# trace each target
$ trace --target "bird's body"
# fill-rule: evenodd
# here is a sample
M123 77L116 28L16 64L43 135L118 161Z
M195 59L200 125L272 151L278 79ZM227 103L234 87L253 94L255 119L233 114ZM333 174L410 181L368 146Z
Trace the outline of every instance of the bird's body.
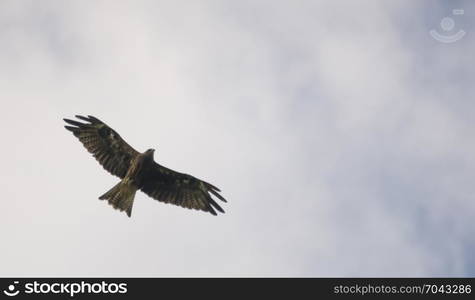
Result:
M143 187L143 183L147 175L150 170L148 169L152 164L154 160L153 157L154 149L150 149L143 153L139 154L133 159L131 164L123 180L129 182L133 184L139 188Z
M140 190L156 200L185 207L209 212L216 215L216 210L224 212L222 208L212 199L210 193L226 203L224 198L219 194L220 190L214 186L192 176L174 171L157 164L154 160L154 150L150 149L142 153L138 152L126 143L114 130L98 119L92 116L85 117L81 116L76 117L89 123L83 123L67 119L63 120L72 126L64 126L67 130L71 131L83 144L86 148L106 170L122 179L122 180L98 199L106 200L115 208L126 212L130 218L136 190Z

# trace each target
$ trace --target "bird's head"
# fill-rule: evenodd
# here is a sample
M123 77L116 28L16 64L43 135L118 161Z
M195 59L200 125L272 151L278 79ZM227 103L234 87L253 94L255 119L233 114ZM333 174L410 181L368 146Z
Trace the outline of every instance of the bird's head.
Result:
M153 158L155 149L149 149L145 152L146 156L147 156L151 158Z

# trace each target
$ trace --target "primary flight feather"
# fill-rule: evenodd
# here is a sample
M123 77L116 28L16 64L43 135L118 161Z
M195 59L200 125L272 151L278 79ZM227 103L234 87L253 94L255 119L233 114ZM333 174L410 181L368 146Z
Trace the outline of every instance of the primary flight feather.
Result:
M64 127L75 135L84 146L107 171L123 179L98 199L105 200L115 208L126 212L130 218L136 190L140 190L149 196L160 201L177 205L185 208L201 210L216 215L216 210L223 213L225 212L211 196L212 195L225 202L227 201L219 194L220 190L213 185L187 174L177 172L160 165L154 161L154 149L150 149L141 154L124 141L117 132L98 119L92 116L83 117L78 115L75 117L87 123L67 119L63 120L70 125Z

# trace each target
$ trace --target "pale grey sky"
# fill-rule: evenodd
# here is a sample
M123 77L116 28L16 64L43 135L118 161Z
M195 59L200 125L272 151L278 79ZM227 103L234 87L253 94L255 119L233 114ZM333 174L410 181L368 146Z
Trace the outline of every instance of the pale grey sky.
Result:
M3 143L0 149L3 213L0 223L0 276L475 276L474 243L475 194L474 73L474 3L467 1L432 1L425 4L412 1L150 1L4 1L0 1L0 106ZM119 180L102 169L63 125L62 118L87 113L102 119L140 152L154 147L156 162L208 181L220 187L229 203L222 205L227 213L218 217L161 203L137 193L131 220L97 198ZM448 36L463 28L467 36L452 44L439 43L428 34L432 28ZM438 24L445 16L456 20L454 30L444 32ZM464 15L452 16L452 9L464 9Z

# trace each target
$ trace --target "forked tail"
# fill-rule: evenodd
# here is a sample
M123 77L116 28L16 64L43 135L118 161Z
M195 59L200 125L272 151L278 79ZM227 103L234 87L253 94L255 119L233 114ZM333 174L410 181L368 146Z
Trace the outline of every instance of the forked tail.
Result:
M137 188L130 183L126 182L122 180L106 193L99 197L99 199L104 200L108 200L108 203L112 205L116 209L121 211L125 211L130 218L133 206L134 198Z

